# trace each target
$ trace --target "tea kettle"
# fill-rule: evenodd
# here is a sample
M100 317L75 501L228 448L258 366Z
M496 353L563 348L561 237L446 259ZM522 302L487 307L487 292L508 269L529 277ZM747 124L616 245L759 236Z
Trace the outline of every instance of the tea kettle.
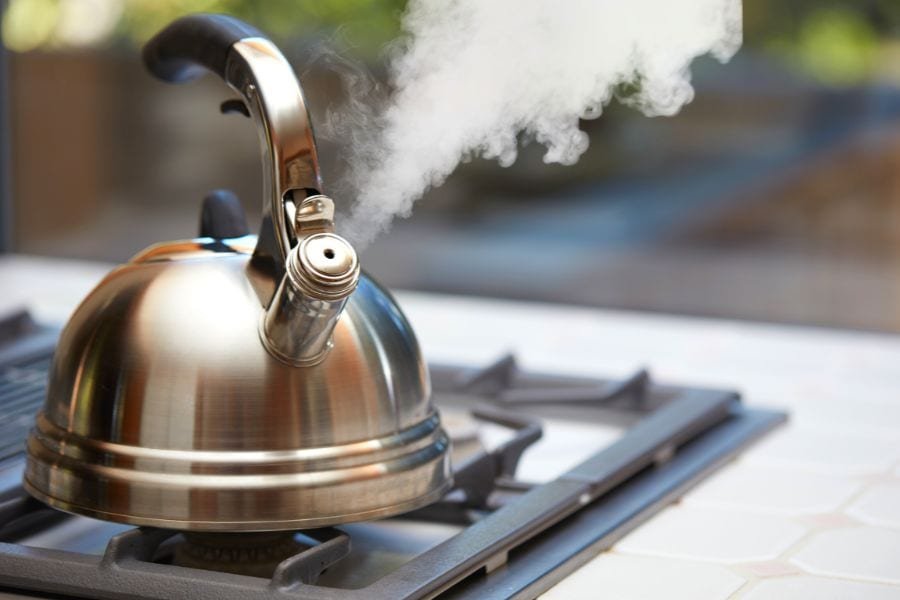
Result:
M224 15L191 15L171 23L144 47L144 60L151 73L168 82L190 81L208 70L220 75L241 97L222 106L251 116L258 127L264 164L263 215L259 237L248 235L237 198L219 191L204 201L201 238L155 244L111 272L81 303L62 332L51 370L46 402L28 439L24 486L34 497L62 510L119 522L199 531L258 531L309 528L392 515L418 508L441 497L450 487L448 441L431 400L429 376L411 327L390 294L361 272L354 248L334 231L334 204L322 191L314 139L302 92L289 64L276 47L253 27Z

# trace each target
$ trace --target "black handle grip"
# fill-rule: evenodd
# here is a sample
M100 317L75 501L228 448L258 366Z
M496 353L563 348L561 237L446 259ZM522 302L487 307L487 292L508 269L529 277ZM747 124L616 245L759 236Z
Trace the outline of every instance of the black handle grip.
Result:
M224 78L226 65L230 48L237 41L251 37L265 37L259 30L233 17L217 14L194 14L177 19L149 40L143 49L143 60L149 71L157 77L165 81L174 83L186 81L198 77L208 70L213 72Z

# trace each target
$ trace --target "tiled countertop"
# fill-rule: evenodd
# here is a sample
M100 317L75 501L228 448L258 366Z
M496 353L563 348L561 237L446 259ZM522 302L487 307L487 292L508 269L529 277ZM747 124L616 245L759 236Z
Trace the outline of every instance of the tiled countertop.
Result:
M741 388L748 403L781 407L791 412L791 421L684 498L624 538L613 550L597 557L543 596L553 600L602 597L617 600L796 599L900 599L900 336L796 328L401 292L398 299L411 319L429 359L478 364L512 349L529 368L608 376L626 375L639 366L648 366L656 378L675 383ZM10 257L0 259L0 313L16 305L29 305L38 319L61 322L109 267L50 258Z

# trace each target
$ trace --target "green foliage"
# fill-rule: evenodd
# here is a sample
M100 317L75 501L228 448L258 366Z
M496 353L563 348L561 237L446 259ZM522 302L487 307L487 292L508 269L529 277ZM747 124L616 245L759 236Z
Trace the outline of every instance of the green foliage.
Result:
M745 0L745 45L758 48L799 69L816 79L830 85L844 85L857 84L869 78L874 70L878 68L882 48L900 38L900 0L790 0Z
M128 0L121 24L121 33L137 44L141 44L167 23L179 16L194 12L214 12L230 14L254 24L277 41L312 35L330 35L339 30L343 39L363 54L376 51L399 33L399 19L404 4L403 0L269 0L263 1L241 0L168 0L164 2L157 0Z
M4 42L14 50L119 44L140 45L171 20L191 12L220 12L234 15L256 25L280 43L308 37L336 37L345 52L367 61L375 60L386 43L397 37L405 0L106 0L98 3L81 0L9 0L3 23ZM834 85L854 84L869 78L886 53L880 52L889 41L900 39L900 0L744 0L745 47L765 52L823 82Z
M338 34L349 50L362 58L373 58L384 45L399 34L399 21L405 2L401 0L107 0L99 10L95 4L93 11L111 15L113 19L108 30L85 44L71 44L64 34L67 19L73 19L72 11L65 11L64 2L78 3L74 0L11 0L4 16L3 30L5 43L14 50L23 51L36 48L49 48L77 45L98 45L117 43L140 45L165 25L180 16L196 12L209 12L230 14L254 24L278 42L308 36L332 36ZM94 23L84 22L83 27L90 27Z

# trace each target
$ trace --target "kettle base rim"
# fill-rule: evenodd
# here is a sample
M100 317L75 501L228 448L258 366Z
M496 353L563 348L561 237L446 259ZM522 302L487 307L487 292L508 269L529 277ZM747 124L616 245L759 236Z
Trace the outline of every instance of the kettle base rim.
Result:
M287 452L169 451L95 441L65 430L41 415L27 442L28 453L23 486L32 497L65 512L134 525L193 531L271 531L308 529L396 515L430 504L444 495L453 486L449 466L449 440L435 412L414 426L386 437L344 446L318 447Z
M181 531L204 532L248 532L298 531L393 517L427 506L441 499L452 487L452 480L447 480L439 487L422 496L393 505L330 518L306 518L277 521L203 521L139 517L91 508L46 495L35 487L25 478L22 486L28 494L51 507L73 515L142 527L153 527Z

